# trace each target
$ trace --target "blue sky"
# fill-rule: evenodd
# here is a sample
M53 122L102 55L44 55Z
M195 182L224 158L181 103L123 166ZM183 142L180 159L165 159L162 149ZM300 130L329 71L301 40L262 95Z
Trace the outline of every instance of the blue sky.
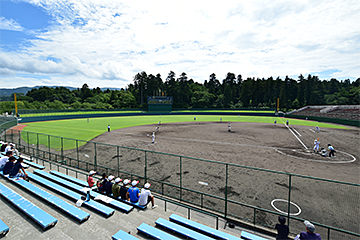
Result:
M195 1L141 0L132 1L112 0L15 0L0 0L0 79L2 88L11 88L23 86L56 85L79 87L85 82L91 87L125 87L131 82L136 73L143 71L154 74L160 73L164 81L170 71L174 71L178 76L183 72L196 81L203 82L214 72L220 81L230 72L246 77L284 77L288 75L296 79L299 74L316 74L322 79L336 78L340 80L349 79L354 80L360 77L360 15L360 0L297 0L289 1L281 0L263 1L257 0L249 1L237 0L211 1L199 0Z

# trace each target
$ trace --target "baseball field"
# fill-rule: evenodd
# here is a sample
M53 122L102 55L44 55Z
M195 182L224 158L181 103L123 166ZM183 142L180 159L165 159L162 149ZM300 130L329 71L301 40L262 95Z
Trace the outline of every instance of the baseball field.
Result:
M68 138L97 142L96 148L92 143L83 142L79 143L79 151L74 150L74 141L63 141L64 155L76 158L77 153L82 161L88 161L92 164L95 154L98 166L102 166L141 176L146 172L148 179L153 180L153 190L172 196L182 195L183 199L223 212L225 207L230 214L248 219L253 217L252 210L231 202L238 202L281 213L288 213L288 207L286 201L290 195L291 199L290 212L293 216L330 226L359 233L358 223L360 222L359 159L360 155L359 144L359 128L309 121L274 117L234 116L184 116L157 116L97 118L69 120L30 123L23 130ZM324 157L312 150L315 138L320 140L320 147L327 148L328 143L335 147L335 158ZM276 215L260 213L255 217L265 225L272 226L276 221ZM42 149L48 149L46 136L40 136ZM301 230L303 226L293 220L291 228ZM50 148L59 148L61 142L52 140ZM179 189L170 186L180 184L185 190L180 193ZM230 202L226 207L220 198L226 197ZM153 144L151 137L154 131L156 138ZM194 191L202 192L209 195L201 196ZM288 173L296 174L289 181ZM132 177L127 174L122 174L121 178ZM111 125L111 132L107 132L107 125ZM169 184L165 187L158 182L165 182ZM341 184L347 181L356 185ZM320 127L320 132L315 131L316 126ZM329 179L329 181L319 180L315 178ZM98 172L106 169L98 167ZM326 230L318 228L319 233ZM229 133L229 122L232 126ZM118 151L116 146L122 146ZM289 185L292 191L289 195Z

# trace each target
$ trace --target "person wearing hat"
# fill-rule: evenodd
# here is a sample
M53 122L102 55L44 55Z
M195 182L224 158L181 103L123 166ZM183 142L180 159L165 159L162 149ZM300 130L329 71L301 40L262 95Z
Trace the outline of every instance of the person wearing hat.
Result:
M10 144L9 143L5 149L5 152L12 151L13 151L13 145L15 144L11 143Z
M334 153L336 152L334 148L332 148L334 147L330 145L332 144L328 144L329 153L329 157L333 157L331 156L335 157Z
M10 156L3 169L3 174L5 175L9 174L12 170L15 164L14 165L15 160L16 160L14 156Z
M137 203L139 199L140 192L138 188L137 189L137 184L140 182L136 180L133 180L131 184L132 186L128 189L126 197L128 201L132 202L133 203Z
M105 188L104 188L107 181L108 181L106 173L104 173L103 172L102 177L97 183L98 191L103 192L105 191Z
M126 200L127 200L126 194L127 196L128 187L127 187L130 182L130 180L129 179L125 179L123 182L123 184L120 189L120 195L121 199Z
M320 234L316 233L314 233L315 229L315 226L313 224L306 220L307 221L304 221L305 226L307 231L306 232L304 231L301 232L299 238L301 240L321 240L321 238Z
M94 176L96 172L93 170L92 169L89 173L89 175L87 181L90 188L92 188L94 186L95 182L94 178L93 180L93 174Z
M18 158L18 160L17 160L15 165L13 167L9 175L10 178L23 178L25 181L27 177L27 174L24 169L22 165L20 164L23 162L23 158ZM23 173L20 172L22 171Z
M9 158L9 157L13 156L13 155L12 151L10 151L6 152L6 155L1 158L0 159L0 171L2 171L5 165Z
M149 190L151 185L150 183L146 183L145 182L144 187L141 191L139 199L139 205L142 206L146 206L150 201L152 204L152 209L156 208L158 206L154 204L154 197L152 195L150 190Z
M112 186L112 191L113 197L118 198L120 195L120 185L119 185L122 180L122 179L118 177L118 178L115 179L115 182Z
M316 138L314 141L314 149L313 147L314 152L319 152L320 146L319 148L320 142L320 140L319 142Z
M152 143L155 143L155 132L153 132L152 137Z
M278 233L276 236L276 240L288 240L289 228L286 224L285 226L286 220L287 219L283 216L279 216L278 219L278 220L280 224L276 224L275 227Z
M115 178L115 177L111 175L108 177L108 181L105 183L104 188L105 192L107 195L111 195L112 193L112 187L113 185L112 180L116 179Z

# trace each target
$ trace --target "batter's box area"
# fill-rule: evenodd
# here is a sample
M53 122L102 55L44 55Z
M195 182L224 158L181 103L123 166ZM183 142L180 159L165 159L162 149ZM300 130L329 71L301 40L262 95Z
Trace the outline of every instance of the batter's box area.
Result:
M276 151L284 155L305 160L313 161L317 162L336 163L351 163L355 161L356 161L356 157L348 153L342 151L338 151L335 153L335 157L329 157L329 155L328 154L324 156L319 153L314 152L312 149L277 149Z

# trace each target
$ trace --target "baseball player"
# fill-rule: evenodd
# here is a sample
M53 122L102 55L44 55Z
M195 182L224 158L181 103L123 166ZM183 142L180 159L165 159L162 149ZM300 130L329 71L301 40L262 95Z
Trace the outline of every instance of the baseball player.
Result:
M229 123L228 128L228 132L231 132L231 123Z
M159 127L157 125L156 130L157 133L159 131Z
M320 141L319 141L315 139L314 144L314 150L313 148L314 152L319 152L319 147L320 149L319 144L320 146Z
M155 132L153 132L152 137L152 143L155 143Z
M316 128L316 132L320 132L320 129L317 125Z
M329 153L329 157L335 157L334 153L336 152L334 148L332 148L334 147L330 145L332 144L328 144Z

